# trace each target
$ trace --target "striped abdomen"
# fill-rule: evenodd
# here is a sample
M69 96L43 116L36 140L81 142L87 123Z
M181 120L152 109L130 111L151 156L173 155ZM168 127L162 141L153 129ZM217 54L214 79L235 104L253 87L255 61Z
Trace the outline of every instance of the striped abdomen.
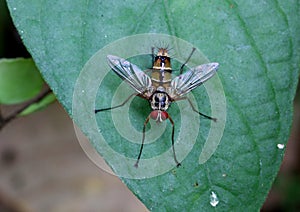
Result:
M153 87L154 85L157 89L157 87L162 86L166 89L166 88L170 87L171 79L172 81L171 74L172 72L170 58L168 54L167 49L163 48L160 48L158 51L157 55L154 62L151 77Z

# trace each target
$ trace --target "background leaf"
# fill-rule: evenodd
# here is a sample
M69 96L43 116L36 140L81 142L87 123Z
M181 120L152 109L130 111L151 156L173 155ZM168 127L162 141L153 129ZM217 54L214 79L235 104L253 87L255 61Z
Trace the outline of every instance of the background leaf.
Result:
M32 59L27 59L19 58L17 59L1 59L0 62L0 104L14 104L21 103L34 97L41 91L44 82Z
M173 210L206 211L214 210L221 211L239 210L241 206L248 211L259 210L267 194L276 175L283 157L283 150L277 147L277 144L286 144L292 119L292 103L298 78L299 64L299 1L220 1L128 1L101 1L63 0L59 1L17 0L7 0L15 24L41 72L66 110L71 116L73 88L80 71L89 58L99 49L118 38L139 33L164 33L174 35L190 42L200 49L210 59L220 63L219 77L221 78L227 99L227 119L226 128L221 142L212 158L203 165L197 163L205 139L199 135L194 149L183 162L181 168L157 177L141 180L122 179L128 186L144 203L149 209L162 211ZM127 155L134 156L138 150L138 144L134 147L118 142L116 136L111 137L117 141L110 143L112 147L121 151ZM210 203L213 191L217 196L219 202L214 208ZM145 107L138 116L141 123L148 111ZM200 131L206 135L209 126L201 127ZM104 96L108 96L110 87L101 91ZM169 140L169 134L165 133L160 140ZM145 152L145 157L151 156L152 151ZM197 99L198 104L208 106ZM115 135L112 125L109 129ZM107 116L104 121L111 120ZM104 124L104 128L109 126Z

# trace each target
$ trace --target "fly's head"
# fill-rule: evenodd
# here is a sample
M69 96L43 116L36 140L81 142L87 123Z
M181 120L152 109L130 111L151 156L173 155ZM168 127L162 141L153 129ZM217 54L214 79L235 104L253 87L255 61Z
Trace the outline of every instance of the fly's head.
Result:
M150 117L158 123L162 122L167 119L169 118L169 116L167 112L165 111L158 110L154 110L150 113Z
M169 116L167 112L166 111L168 108L171 102L170 100L169 102L169 97L165 92L161 91L156 91L152 96L150 100L152 111L150 115L151 118L157 121L157 123L161 122L169 118Z

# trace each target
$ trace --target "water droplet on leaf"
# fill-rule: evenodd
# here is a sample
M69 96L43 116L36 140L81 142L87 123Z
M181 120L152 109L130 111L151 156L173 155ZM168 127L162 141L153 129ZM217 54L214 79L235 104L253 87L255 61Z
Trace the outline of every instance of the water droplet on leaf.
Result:
M216 207L218 205L219 201L219 200L215 192L211 192L210 199L210 204L214 207Z
M283 144L277 144L277 148L280 149L284 149L285 145Z

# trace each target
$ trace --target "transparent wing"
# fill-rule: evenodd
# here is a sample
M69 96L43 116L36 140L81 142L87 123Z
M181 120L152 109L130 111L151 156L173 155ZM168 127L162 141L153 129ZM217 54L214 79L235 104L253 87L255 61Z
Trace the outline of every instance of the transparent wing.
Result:
M110 55L107 56L109 66L111 67L116 74L128 83L129 83L131 87L137 91L138 93L148 97L151 95L150 93L152 86L151 78L147 75L137 66L122 58L116 56Z
M219 64L217 63L210 63L206 64L203 64L193 68L185 73L178 76L174 78L171 82L171 91L169 94L171 98L175 99L181 97L202 84L213 76L216 72L218 68Z

